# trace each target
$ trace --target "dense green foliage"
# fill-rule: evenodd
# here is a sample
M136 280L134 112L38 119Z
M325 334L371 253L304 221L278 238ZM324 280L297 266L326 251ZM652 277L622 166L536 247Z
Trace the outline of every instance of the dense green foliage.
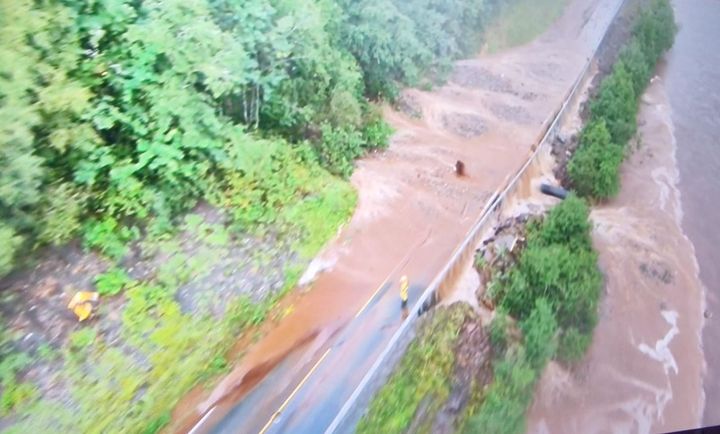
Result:
M543 311L547 305L551 308L559 330L575 329L584 334L591 334L596 322L597 309L602 279L596 264L597 258L590 243L590 225L588 221L588 208L582 200L571 196L550 211L542 224L538 227L530 227L527 246L521 255L517 263L507 275L501 278L500 288L496 295L500 306L522 322L528 320L536 310Z
M590 122L583 130L580 139L580 145L568 163L568 172L572 180L575 191L582 196L599 197L609 197L615 195L619 190L619 180L618 171L624 156L624 151L623 147L612 142L604 120Z
M496 0L374 0L365 1L337 0L345 14L340 30L340 42L357 60L361 68L369 95L394 98L398 91L398 84L418 85L426 72L441 74L448 69L452 59L477 49L487 23L494 14L500 2Z
M532 399L534 386L539 373L529 362L522 346L518 345L507 350L503 358L494 364L494 379L487 392L478 412L470 418L464 430L466 434L482 433L505 434L515 434L523 432L525 428L525 412Z
M385 145L389 132L364 99L362 76L353 58L333 42L330 31L338 14L327 2L210 2L199 0L188 2L53 2L3 2L0 83L0 163L4 167L0 179L0 240L6 246L0 259L0 274L10 270L14 253L23 243L61 243L75 235L83 220L96 215L98 223L89 225L88 246L97 248L98 235L106 238L130 221L143 221L151 216L166 220L203 198L214 197L231 188L227 181L247 176L282 190L286 174L266 161L293 158L291 144L275 138L272 145L247 132L254 129L282 135L290 143L301 141L322 124L330 137L338 128L357 138L364 149ZM328 169L347 176L360 150L347 151L343 142L336 160L320 158ZM250 188L234 191L236 200L267 207L263 193ZM322 157L328 139L320 137L312 142ZM106 250L110 256L123 256L119 248ZM318 163L311 157L302 161L308 168Z
M234 193L233 201L246 203L249 210L272 207L264 202L266 190L253 190L256 185L282 192L287 174L270 161L297 158L296 146L314 150L311 158L303 151L302 166L321 166L345 178L352 172L354 160L369 149L386 146L391 131L365 97L394 97L400 84L420 84L420 78L444 71L452 59L475 49L498 0L413 1L375 0L368 2L341 0L198 0L182 1L76 0L2 1L0 20L0 225L0 276L11 270L18 251L49 243L59 245L76 235L86 220L117 221L116 230L156 219L156 228L170 228L174 217L202 200ZM244 224L256 216L239 216ZM117 248L105 253L123 255Z
M648 82L659 58L672 44L676 29L672 7L668 0L654 0L639 15L635 24L632 38L621 51L611 74L603 80L597 96L591 103L590 120L583 130L578 148L568 164L568 173L573 186L580 195L602 199L614 196L619 191L619 169L624 157L624 148L636 130L636 117L638 101Z
M523 333L527 360L535 369L541 369L544 365L555 353L557 345L556 341L557 323L553 310L549 303L543 298L538 298L534 308L525 320L521 322L520 327Z
M505 276L499 276L495 295L499 311L490 327L494 351L500 355L494 366L495 378L480 406L465 426L465 432L519 433L525 430L525 412L532 399L534 386L548 360L555 357L568 362L579 360L584 354L590 342L596 318L602 280L590 239L591 226L588 220L588 209L583 200L570 196L551 210L541 224L531 225L528 229L527 245L516 263ZM516 318L523 338L516 342L509 338L513 326L504 311Z

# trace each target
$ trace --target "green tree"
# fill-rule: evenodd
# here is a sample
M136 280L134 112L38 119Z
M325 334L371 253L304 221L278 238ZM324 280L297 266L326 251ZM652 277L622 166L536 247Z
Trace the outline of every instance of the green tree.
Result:
M530 234L531 240L535 240L544 245L559 244L563 244L575 249L591 249L591 243L590 234L591 226L589 219L589 210L585 201L574 195L571 195L562 202L550 210L546 216L540 230L535 231Z
M340 28L340 40L344 47L356 58L362 69L367 90L371 96L393 98L397 95L399 83L416 84L420 78L423 67L429 64L433 54L418 39L414 22L400 11L394 3L388 0L372 0L361 2L349 0L338 0L345 13L345 19Z
M635 132L636 128L637 96L634 90L632 78L623 61L619 60L615 65L611 74L602 81L597 99L591 103L591 116L594 121L604 120L613 143L625 145Z
M633 89L636 95L642 94L652 72L653 63L649 63L640 43L637 39L634 39L624 47L620 53L619 58L626 67L632 79L633 85Z
M642 12L638 18L633 30L634 37L639 42L646 57L648 64L654 66L662 54L672 46L677 28L674 18L674 13L669 0L652 0L648 7L644 8Z
M536 370L541 370L549 359L554 355L557 348L557 342L556 335L558 327L553 310L545 298L538 298L535 302L535 306L528 317L520 324L524 338L524 344L528 361Z
M604 119L591 121L583 130L579 146L568 164L568 174L574 188L579 195L600 198L608 198L614 196L619 190L619 168L623 160L624 154L623 148L612 141Z

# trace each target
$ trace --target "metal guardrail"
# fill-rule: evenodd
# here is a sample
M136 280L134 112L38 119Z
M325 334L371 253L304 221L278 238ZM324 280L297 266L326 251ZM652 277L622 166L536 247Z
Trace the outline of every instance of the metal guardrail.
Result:
M496 191L483 209L477 222L473 225L464 239L454 252L450 259L434 279L411 309L408 316L391 338L387 345L350 396L325 432L329 434L352 432L365 411L376 391L383 385L414 336L417 320L426 309L437 301L439 292L443 284L450 279L465 264L479 242L492 217L499 217L503 201L515 192L521 179L536 160L540 152L551 143L557 128L570 105L578 95L578 91L588 75L599 50L606 38L608 30L627 0L621 0L608 23L606 28L571 89L566 95L559 109L553 113L551 122L544 130L544 134L529 158L499 193Z

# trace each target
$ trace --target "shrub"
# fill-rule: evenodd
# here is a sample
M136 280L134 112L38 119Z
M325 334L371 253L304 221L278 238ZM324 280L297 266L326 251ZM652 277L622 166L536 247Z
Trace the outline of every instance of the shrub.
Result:
M580 360L584 355L591 342L591 332L580 332L576 327L570 327L563 332L561 336L558 348L558 358L566 362L575 362Z
M558 327L553 311L549 303L543 298L538 298L535 303L535 306L528 317L520 324L524 337L524 346L526 350L526 356L528 361L535 369L540 370L545 364L555 353L557 347L556 334Z
M118 294L124 289L128 287L133 281L127 273L121 269L117 268L112 268L104 273L97 275L95 281L96 288L98 293L103 296L108 295L110 296Z
M376 109L370 109L366 117L365 124L362 130L363 147L366 149L383 149L387 148L390 138L394 131L390 125L383 119L380 111Z
M633 89L636 95L641 95L649 79L652 72L652 66L654 66L654 62L649 62L644 52L640 43L637 39L634 39L622 49L619 55L619 59L626 67L632 79Z
M94 343L97 335L95 329L88 327L78 330L73 332L69 337L69 341L71 349L77 351L85 349L90 346Z
M575 190L582 196L601 198L608 198L614 196L619 191L619 169L623 159L624 152L622 147L611 142L610 135L603 120L591 122L583 131L579 147L568 164L568 174Z
M604 119L612 142L623 145L634 135L636 128L637 97L634 90L632 77L624 63L621 59L615 65L612 73L603 80L597 97L591 104L591 120L598 121Z
M562 202L549 211L540 229L530 234L530 239L533 240L537 237L537 241L543 245L560 244L564 244L574 249L589 249L591 245L590 233L591 225L588 219L589 215L589 210L585 202L572 194Z
M536 372L528 362L522 350L509 353L505 360L496 364L494 369L495 377L477 414L471 417L465 429L466 434L477 433L512 434L523 432L525 427L525 412L532 398L532 392L536 379Z
M141 434L154 434L159 433L162 429L164 427L171 421L172 414L168 410L150 422L146 429Z
M639 42L646 57L648 65L654 65L662 54L671 47L677 30L674 18L674 13L669 0L653 0L649 6L645 8L638 18L633 31L635 39Z
M608 198L617 194L619 187L619 171L624 155L624 148L636 130L637 101L644 89L660 56L671 46L676 29L672 8L668 0L654 0L639 14L633 30L633 37L621 51L612 73L603 80L597 97L591 104L591 121L584 127L580 145L568 163L568 172L572 185L580 195L598 198ZM602 122L607 131L603 131Z
M13 382L5 386L0 401L2 408L1 414L6 414L11 411L29 403L34 400L39 396L39 392L36 386L30 383L22 383L18 384Z
M596 311L602 280L597 264L597 256L592 249L590 241L590 225L588 221L588 209L584 202L576 197L570 196L551 211L540 226L533 229L528 238L528 243L515 265L510 271L506 279L498 281L503 288L498 292L499 306L523 322L530 316L540 300L551 308L560 328L575 327L583 331L592 330L596 320Z
M21 245L23 240L23 238L15 233L14 229L0 222L0 245L2 245L2 249L0 251L0 278L6 274L12 269L16 252Z
M509 328L511 325L511 321L509 317L505 312L498 310L493 320L490 325L490 338L494 351L498 354L503 354L508 347L509 341Z
M84 245L88 248L95 248L113 259L118 260L125 256L127 249L127 243L132 239L134 234L129 228L119 225L114 218L109 217L99 221L92 221L86 225L84 236Z
M86 196L73 186L67 183L63 183L50 189L47 195L47 202L42 220L41 229L38 237L41 242L59 245L71 239L81 227L80 218L85 208Z
M6 353L4 350L0 355L0 383L5 387L9 384L15 382L17 374L25 369L32 363L32 359L27 354L22 352L14 353Z
M352 174L354 168L353 165L354 159L362 154L363 137L360 132L349 128L334 128L328 124L322 125L322 139L317 146L318 154L322 165L334 174L347 178Z

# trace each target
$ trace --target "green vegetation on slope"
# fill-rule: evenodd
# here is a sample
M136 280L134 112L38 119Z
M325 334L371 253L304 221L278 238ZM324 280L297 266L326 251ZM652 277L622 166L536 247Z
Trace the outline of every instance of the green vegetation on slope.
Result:
M527 245L514 265L503 274L495 277L492 296L497 306L497 313L489 331L495 359L493 364L494 380L486 390L473 392L473 396L465 411L471 413L460 419L457 428L467 432L516 433L524 430L524 414L531 401L535 382L549 359L559 357L566 361L575 361L584 354L595 324L602 280L590 239L589 209L582 199L571 196L550 211L543 221L528 228ZM421 405L424 413L432 414L444 404L453 381L452 376L455 359L453 350L464 317L463 312L471 309L468 305L454 304L452 310L440 309L420 331L388 381L374 397L367 414L358 425L359 433L390 432L406 432Z
M360 422L356 430L358 434L389 433L404 433L415 416L420 404L424 405L425 411L431 413L444 403L450 392L451 384L448 380L451 376L455 360L454 351L460 328L466 319L472 312L470 306L460 303L456 303L446 308L439 308L420 329L417 337L410 345L391 377L374 398L367 414Z
M491 338L496 351L500 356L494 363L495 378L478 410L469 420L465 428L465 432L519 433L525 430L525 412L532 399L535 383L548 360L556 356L567 362L575 361L582 357L589 343L595 323L602 281L597 265L597 258L590 241L589 210L581 199L571 196L550 211L541 224L529 228L527 245L518 260L505 275L498 276L492 286L499 313L491 326ZM513 326L506 313L516 319L523 338L518 342L513 342L510 331Z
M179 250L174 237L143 241L143 253L160 252L166 259L151 279L140 281L131 278L126 270L117 265L94 278L97 291L108 297L115 295L123 299L119 321L104 317L97 322L80 324L65 344L45 358L39 354L8 353L4 341L0 347L3 362L0 366L4 411L17 417L7 432L45 432L51 427L57 431L94 433L115 432L143 432L152 422L159 427L168 422L167 415L181 396L196 384L222 372L227 364L223 355L245 329L263 321L277 301L299 278L298 270L284 269L287 279L283 290L260 302L244 296L235 297L223 306L224 314L219 320L209 314L184 313L177 299L177 289L208 274L214 257L224 257L230 248L230 230L221 225L204 223L194 215L188 215L181 229L196 247L191 257ZM334 232L339 222L347 220L354 206L355 194L348 184L320 170L307 182L317 191L316 196L293 205L282 219L289 222L298 211L307 222L293 222L306 230L293 236L302 247L296 248L299 254L311 257ZM41 396L30 382L16 383L16 374L37 361L60 366L50 374L62 387L61 399Z
M0 276L11 270L18 252L40 245L64 243L84 228L86 219L115 219L121 227L145 222L150 215L168 222L200 200L224 194L233 187L231 180L245 184L234 200L263 207L264 191L255 191L255 183L280 182L287 172L272 171L274 158L286 159L290 149L306 142L316 157L303 161L307 165L320 164L334 174L346 177L352 172L353 160L369 149L386 146L390 130L366 98L395 97L401 84L417 85L426 74L437 75L448 68L452 59L475 50L498 0L419 0L405 1L289 0L91 1L56 0L39 2L2 0L0 21L0 185L0 240L5 247L0 258Z
M285 205L316 192L286 186L292 170L314 170L318 163L335 174L350 175L353 160L365 150L386 145L390 131L364 98L362 74L355 60L338 41L337 27L342 17L333 3L312 1L292 2L254 0L250 2L186 1L2 2L0 56L0 163L4 167L0 179L0 236L5 248L0 259L0 274L10 271L17 251L45 244L62 244L83 230L93 240L97 234L120 241L107 247L110 256L123 256L118 245L131 239L126 227L145 224L152 216L158 228L171 229L173 218L201 200L231 195L233 203L245 203L241 211L234 210L240 222L253 221L258 207L268 211L262 216L272 220L279 199ZM268 200L267 192L277 193Z
M569 0L512 0L501 7L498 17L488 29L486 40L488 51L492 53L528 43L548 29L549 26L561 16Z
M352 173L354 160L370 150L386 146L391 130L369 100L396 97L400 86L425 84L447 72L452 59L476 50L500 0L374 0L366 2L343 0L40 0L0 0L0 239L0 278L26 263L19 261L43 246L60 246L79 237L84 248L101 254L111 268L91 279L102 299L96 320L84 323L68 337L29 354L16 351L18 336L4 335L0 343L3 422L16 432L46 431L123 432L154 431L168 421L168 412L184 391L226 366L222 355L242 329L263 319L280 294L261 300L231 298L222 317L186 312L180 307L178 288L209 273L210 263L228 252L230 239L254 237L278 243L273 250L257 252L259 266L281 250L293 257L311 258L351 215L357 196L345 179ZM140 281L132 279L127 266L137 248L146 256L167 258ZM229 227L199 224L191 210L203 201L231 217ZM55 387L18 381L38 363L51 370ZM189 237L199 250L185 253L177 240L195 226L203 225L203 237ZM301 264L293 263L282 269L286 290L299 278ZM50 387L58 399L41 396Z
M619 171L624 157L626 145L635 133L639 99L652 75L656 64L664 52L671 47L676 29L673 12L669 0L654 0L639 15L635 24L632 38L621 51L612 73L605 78L601 84L598 94L592 102L590 118L587 124L583 129L578 147L568 164L568 173L572 186L580 195L604 200L615 195L619 192Z

